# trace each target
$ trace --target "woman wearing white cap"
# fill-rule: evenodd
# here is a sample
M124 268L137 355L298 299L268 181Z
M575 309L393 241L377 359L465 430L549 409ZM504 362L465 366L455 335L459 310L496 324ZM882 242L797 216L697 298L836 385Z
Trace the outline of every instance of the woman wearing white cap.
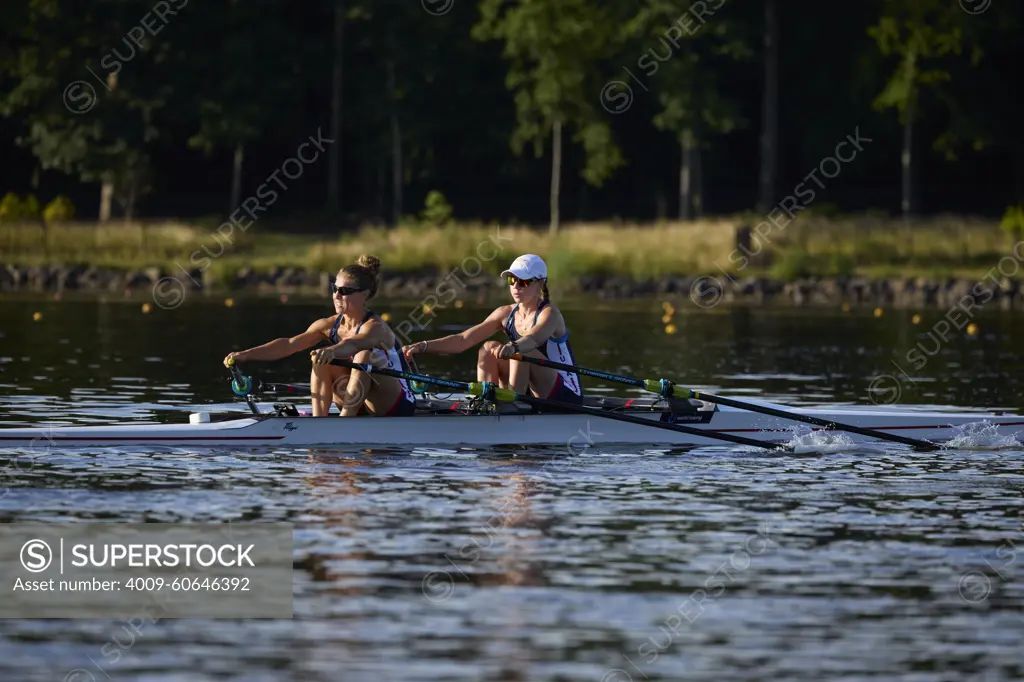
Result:
M568 338L569 333L561 313L550 301L547 285L547 269L543 260L533 253L518 256L501 276L507 278L514 304L498 307L481 323L461 333L408 345L402 349L409 359L416 353L457 354L483 343L478 353L477 381L488 381L525 394L528 388L537 397L576 404L582 404L582 392L577 374L509 359L516 353L566 364L575 364ZM504 344L488 338L502 330L510 341Z

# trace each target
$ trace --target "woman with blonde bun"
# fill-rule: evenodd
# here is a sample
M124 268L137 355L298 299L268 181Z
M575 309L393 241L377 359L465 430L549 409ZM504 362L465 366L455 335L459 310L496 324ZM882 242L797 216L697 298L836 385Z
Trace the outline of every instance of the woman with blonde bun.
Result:
M290 338L279 338L257 347L228 354L223 362L273 361L307 350L325 341L331 345L312 351L311 393L313 416L327 416L332 400L339 408L342 416L354 416L364 411L379 416L412 416L416 402L408 384L404 379L375 375L329 364L335 358L403 371L409 371L401 347L394 333L382 319L367 307L367 301L375 295L379 284L380 260L373 256L362 255L355 264L341 268L329 286L336 314L314 321L304 333Z

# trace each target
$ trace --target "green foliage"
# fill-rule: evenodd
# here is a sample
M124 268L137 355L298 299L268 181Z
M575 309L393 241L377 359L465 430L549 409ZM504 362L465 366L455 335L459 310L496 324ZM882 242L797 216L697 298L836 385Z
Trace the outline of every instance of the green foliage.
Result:
M653 120L656 127L674 134L681 143L685 134L695 134L698 140L706 135L727 133L747 125L735 100L725 95L721 75L723 68L733 62L747 62L755 56L752 44L754 38L733 12L722 6L700 24L675 3L662 0L645 0L628 26L635 39L630 43L643 53L637 63L650 69L651 83L662 107ZM651 59L651 52L670 55L666 61Z
M0 202L0 222L7 222L12 223L22 221L34 221L39 219L40 215L40 205L38 200L34 194L29 194L22 200L18 195L8 192Z
M46 205L43 211L42 218L48 224L55 224L72 220L75 214L75 208L70 199L63 195L59 195Z
M731 210L749 190L757 169L738 148L756 149L763 77L764 3L656 0L490 0L458 4L443 16L429 16L445 3L398 0L224 0L201 4L172 0L178 12L159 20L151 0L32 0L3 6L0 45L0 150L16 143L35 158L7 160L13 188L32 187L41 197L65 190L68 176L95 192L100 181L113 183L116 200L126 207L153 187L161 191L160 210L196 200L195 211L212 211L208 196L227 189L231 151L244 150L246 196L318 126L330 137L337 51L344 54L340 80L342 210L358 222L380 216L393 197L389 167L397 140L406 190L444 186L461 211L479 208L488 218L543 211L538 179L551 165L514 157L506 149L549 157L553 127L561 126L565 174L578 172L590 187L613 186L613 192L591 192L574 178L563 183L566 219L666 209L680 169L678 143L709 152L692 158L693 193L712 198L711 210ZM900 145L895 117L927 120L913 129L915 150L930 143L949 160L989 149L1001 171L1011 169L1010 154L1021 154L1014 64L1018 63L1024 4L1007 0L973 16L954 0L877 0L851 4L838 14L826 3L777 3L781 29L779 139L786 173L815 164L853 124L879 142L840 181L864 189L893 158L883 151ZM325 163L293 185L275 213L320 203L332 169ZM630 82L635 102L616 116L601 107L602 85L617 79ZM160 29L134 48L126 37L145 17ZM16 197L0 219L22 218L22 200ZM482 190L494 191L486 204L462 199ZM202 162L196 150L219 165L210 172L193 166ZM113 50L132 57L111 68ZM220 187L203 187L209 177L221 177ZM336 29L335 17L344 17L343 36Z
M20 209L21 219L38 220L40 216L40 205L37 197L33 194L28 194L21 203Z
M1024 204L1018 204L1015 206L1008 206L1000 222L1000 227L1006 234L1015 239L1024 237Z
M983 53L978 33L978 17L965 13L958 4L937 0L886 0L883 16L868 31L882 56L895 57L898 61L895 69L873 103L875 110L897 109L902 123L921 116L922 96L929 95L948 113L948 127L933 140L933 147L950 160L957 159L957 148L964 145L978 152L987 146L989 135L954 93L954 82L963 78L965 67L976 67L981 61ZM965 49L968 53L966 61L962 58Z
M441 191L433 190L428 193L425 202L424 209L421 214L421 219L425 222L437 226L446 226L451 222L453 213L452 208Z
M18 196L14 193L8 192L0 202L0 222L6 222L10 223L17 222L21 219L21 202Z
M824 277L851 276L856 272L856 263L850 255L838 251L834 251L822 254L811 254L803 250L795 249L784 249L772 264L770 270L772 277L785 281L791 281L797 279L814 276Z
M214 82L216 87L199 87L193 95L198 116L198 131L188 139L189 146L208 154L218 148L229 148L255 140L273 124L279 124L280 114L277 103L296 99L298 81L294 78L295 56L299 51L301 36L292 31L290 25L269 21L266 16L279 5L273 0L247 0L236 4L230 12L204 12L204 30L217 38L210 44L216 55L207 63L190 62L196 83Z
M510 141L513 151L519 155L527 145L531 145L535 156L539 158L556 122L575 128L573 140L583 146L585 153L582 175L591 185L599 185L626 161L613 139L610 127L597 106L595 94L599 91L597 64L610 54L616 40L616 27L606 7L581 0L481 0L480 20L472 30L472 36L479 41L499 41L503 43L503 54L509 64L505 84L514 94L517 124Z

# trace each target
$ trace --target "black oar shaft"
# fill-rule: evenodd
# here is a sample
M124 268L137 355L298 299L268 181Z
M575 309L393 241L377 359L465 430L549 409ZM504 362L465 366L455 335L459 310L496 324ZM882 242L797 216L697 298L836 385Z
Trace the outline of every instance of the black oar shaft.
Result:
M870 437L890 440L903 443L920 449L931 450L940 449L936 445L920 440L876 430L843 423L839 423L810 415L798 414L760 405L755 405L703 392L690 391L690 396L696 399L702 399L721 405L730 406L758 412L771 416L798 421L831 429L847 431Z
M545 406L578 413L682 433L712 440L720 440L758 448L776 447L770 443L740 436L709 430L703 430L677 424L663 423L654 420L601 410L563 402L543 399L504 390L501 394L529 404ZM469 392L475 388L470 383L441 379L435 377L335 359L332 364L362 371L371 374L377 374L449 387Z
M678 424L666 423L616 412L611 412L558 401L555 401L517 394L517 399L527 403L550 407L644 426L657 428L691 435L707 439L726 441L741 445L767 449L783 447L772 443L716 431L699 429Z
M675 397L701 399L711 402L798 422L807 423L832 429L845 431L879 439L902 443L924 451L930 451L940 449L935 444L925 441L858 426L841 423L812 416L796 413L722 397L712 394L673 387L681 389L685 396L674 392ZM532 364L640 387L651 390L650 384L655 383L635 378L575 366L540 358L531 357L519 354L515 359Z

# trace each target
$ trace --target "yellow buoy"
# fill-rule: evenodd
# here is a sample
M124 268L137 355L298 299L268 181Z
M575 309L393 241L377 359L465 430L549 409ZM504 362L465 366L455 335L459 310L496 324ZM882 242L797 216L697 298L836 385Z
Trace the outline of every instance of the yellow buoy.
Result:
M661 305L666 312L672 308L673 307L670 301L663 301Z
M234 302L232 298L229 298L225 299L224 304L227 307L233 307L234 303Z
M431 306L424 304L422 307L423 314L431 314L432 308Z
M847 313L845 312L850 312L851 308L850 304L846 302L844 302L841 306L841 308L842 312Z
M673 324L667 324L665 327L665 333L671 335L676 333L677 329L675 325Z
M151 310L151 304L149 303L144 303L141 308L142 314L147 314L152 311Z
M975 323L971 323L967 325L966 331L968 335L973 336L977 335L978 331L978 327Z
M912 324L916 325L920 323L921 321L921 316L917 314L916 314L914 315L913 315L911 320Z
M464 304L465 303L461 300L456 300L454 304L455 308L462 308Z
M662 322L666 324L670 322L672 318L672 314L667 314L662 317Z
M877 306L874 310L874 316L877 317L882 317L884 312L882 308L878 307Z
M390 314L386 312L385 312L380 315L381 319L385 322L388 322L391 318Z
M40 312L34 312L32 318L35 321L41 321L43 318L43 314Z

